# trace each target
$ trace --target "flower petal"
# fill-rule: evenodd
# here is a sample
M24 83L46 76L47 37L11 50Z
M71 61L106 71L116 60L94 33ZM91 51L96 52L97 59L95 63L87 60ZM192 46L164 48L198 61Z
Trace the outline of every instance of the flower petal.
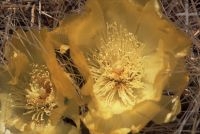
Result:
M188 83L188 74L185 68L185 61L186 63L184 56L183 58L179 58L177 62L177 64L172 74L170 75L169 80L165 88L166 90L170 91L174 94L179 96L181 95L183 91L186 87Z
M134 0L133 1L129 0L126 1L122 0L117 0L119 1L113 0L98 0L99 3L101 7L102 13L103 11L104 19L105 23L111 23L116 22L121 25L125 28L129 30L129 32L134 33L135 33L136 29L138 25L139 18L140 14L141 16L142 6L137 3L138 1L134 3Z
M161 107L154 102L152 101L145 101L137 105L132 109L124 112L120 114L115 114L108 118L104 116L106 114L100 113L101 109L98 110L100 111L97 111L90 109L91 110L85 118L84 121L91 131L91 133L99 132L104 133L113 133L111 132L120 129L124 129L126 128L131 129L132 126L138 127L138 130L142 129L149 121L153 119L153 118L161 109ZM107 112L109 113L109 109Z
M104 20L99 6L96 0L87 0L84 10L79 14L77 15L70 15L66 16L66 19L64 19L60 26L60 31L66 33L66 36L67 34L69 40L69 44L78 45L85 45L91 43L91 41L101 28L102 30L103 25L102 21Z
M177 115L178 115L179 112L180 114L181 107L180 98L177 96L174 97L170 96L162 96L162 98L160 102L159 103L159 104L162 109L154 118L153 121L158 124L165 123L172 121L174 121L175 120Z
M144 50L146 55L147 54L154 52L158 46L160 40L162 40L165 45L164 44L164 48L165 52L175 54L180 52L184 49L189 47L191 43L191 42L184 33L179 30L170 22L163 16L160 13L162 12L156 7L159 7L157 0L150 0L145 6L142 12L139 24L137 27L136 36L137 36L139 41L140 41L147 45L146 46Z

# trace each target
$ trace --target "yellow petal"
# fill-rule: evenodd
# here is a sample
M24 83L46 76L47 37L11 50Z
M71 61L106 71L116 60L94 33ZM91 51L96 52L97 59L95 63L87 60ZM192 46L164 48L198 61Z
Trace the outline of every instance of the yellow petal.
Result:
M130 131L132 126L135 126L139 128L139 130L143 128L149 121L153 119L153 118L161 109L161 107L154 102L152 101L145 101L141 103L140 103L137 105L132 109L124 112L120 114L116 114L109 118L103 116L104 114L99 111L91 110L85 118L84 121L91 131L91 132L107 133L113 133L111 132L120 129L124 129L128 128Z
M84 45L90 43L91 39L92 41L94 37L99 30L102 29L103 20L104 20L99 6L96 0L87 0L86 4L84 7L84 9L80 14L76 15L70 15L66 16L66 19L64 19L60 26L60 30L57 30L66 34L69 40L69 44L78 45Z
M177 118L176 117L180 111L181 110L181 106L180 99L178 96L171 97L173 96L162 96L162 98L159 103L159 104L162 109L154 118L153 121L158 124L165 123L172 121L173 121Z
M140 41L147 45L146 46L144 50L146 54L150 53L155 51L158 46L160 40L162 40L165 45L164 48L164 50L168 53L176 54L185 49L188 49L189 45L190 47L191 42L183 32L182 32L178 29L170 22L163 16L161 16L159 15L160 11L156 8L158 5L157 0L150 0L145 6L142 12L139 24L137 27L136 35Z
M42 40L42 37L46 35L43 35L47 33L47 31L43 29L42 31L31 30L27 32L23 31L24 30L19 30L15 32L11 40L6 44L10 47L11 51L18 51L22 53L27 56L28 60L32 62L36 62L42 64L44 63L44 59L43 59L41 54L45 52L43 45L41 44Z
M87 81L83 87L82 86L81 93L84 95L88 95L86 96L91 95L92 95L92 91L94 82L92 77L89 77Z
M45 49L45 52L41 54L45 60L45 64L46 64L51 74L51 78L57 90L62 93L65 97L70 98L76 97L78 101L79 97L79 96L73 84L75 84L71 78L70 77L69 73L65 72L65 70L61 67L56 58L55 50L53 46L51 41L49 40L51 36L47 35L46 37L45 35L45 39L42 43L42 44Z
M14 85L16 85L18 82L18 80L21 74L25 72L27 70L29 61L28 62L27 56L20 52L14 52L14 53L11 59L8 64L8 70L7 70L10 75L12 75L13 78L9 81L9 84Z
M84 77L87 80L90 74L87 63L84 56L83 57L83 53L74 45L71 45L70 49L71 47L71 54L70 52L72 58L74 62L74 63Z
M164 44L160 43L159 43L158 47L157 47L155 52L151 54L144 56L144 76L143 81L144 81L146 86L144 87L145 89L144 91L148 97L147 98L149 99L160 100L161 94L162 96L162 91L164 88L167 82L168 78L170 74L168 72L174 68L170 66L170 62L173 62L173 59L169 59L171 58L164 52ZM149 91L146 91L147 90Z
M67 36L65 32L61 31L62 30L63 30L65 22L64 24L64 21L62 26L61 24L61 30L60 27L59 27L48 34L48 44L53 44L51 45L55 48L53 49L57 49L61 50L64 45L65 49L64 51L68 51L66 50L70 49L70 55L73 61L72 61L74 65L71 66L75 66L80 72L80 73L83 77L85 81L85 83L90 83L90 84L86 84L84 87L84 89L81 89L81 91L83 94L84 95L91 93L92 85L91 85L91 78L89 78L90 74L87 63L86 62L85 57L83 55L82 50L81 52L77 46L73 44L69 44L69 41ZM67 63L69 61L66 61L66 65ZM67 72L70 73L74 73L72 72Z
M14 77L12 73L13 72L8 72L8 66L2 66L0 69L0 86L1 84L0 89L0 93L4 92L8 92L10 88L10 86L8 86L8 82L13 79L14 79Z
M129 32L135 33L138 23L140 15L141 15L142 7L141 5L138 5L138 3L134 3L134 1L128 0L127 1L121 0L102 0L98 0L99 3L104 16L104 23L111 23L116 22L121 25L125 28L128 29Z
M8 94L0 93L0 132L2 131L1 129L6 126L7 121L8 121L12 114L11 112L10 105L10 101L11 103L10 98Z
M52 31L48 33L48 39L51 44L52 45L54 49L59 49L61 45L69 45L69 40L63 26L61 26Z
M183 91L186 87L188 83L188 74L185 68L185 58L179 58L176 66L173 72L170 76L166 86L165 89L171 92L176 95L180 96L181 95Z

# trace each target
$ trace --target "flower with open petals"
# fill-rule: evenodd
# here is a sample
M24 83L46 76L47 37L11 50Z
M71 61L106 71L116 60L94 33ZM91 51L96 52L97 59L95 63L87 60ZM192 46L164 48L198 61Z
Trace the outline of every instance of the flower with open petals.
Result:
M48 36L49 32L44 29L40 31L32 30L25 32L22 30L18 30L13 36L12 40L5 45L4 55L6 59L0 69L0 94L9 97L6 100L2 98L1 101L3 103L1 116L6 115L1 121L4 123L3 125L14 133L23 133L27 134L30 133L39 134L48 133L52 134L73 133L79 133L78 127L78 123L79 109L78 110L77 100L75 96L78 96L70 79L69 75L59 64L56 58L55 48L50 44L44 44L45 40L48 40ZM68 124L63 121L62 122L62 118L67 118L71 120L73 125Z
M69 44L80 47L86 58L92 78L94 82L89 84L94 86L92 90L89 94L92 98L88 105L89 111L83 119L92 134L128 133L129 131L136 132L140 131L148 122L152 120L156 123L162 123L174 120L180 111L180 97L187 83L187 74L184 68L184 57L186 56L190 43L186 35L179 30L162 15L159 8L159 3L155 0L147 0L143 1L139 0L88 0L86 4L85 9L80 15L74 16L68 16L61 26L64 31L68 36Z

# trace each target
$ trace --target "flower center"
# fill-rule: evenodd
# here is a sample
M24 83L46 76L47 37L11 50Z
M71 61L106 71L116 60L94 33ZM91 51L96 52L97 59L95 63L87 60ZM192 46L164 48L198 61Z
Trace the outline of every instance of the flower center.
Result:
M29 75L31 76L31 81L28 86L25 90L26 94L25 96L26 100L26 105L25 107L26 111L23 115L32 114L32 120L39 123L43 122L45 120L45 116L50 116L50 115L52 111L56 106L55 99L55 92L53 86L53 85L51 82L49 73L46 66L43 65L41 66L34 64L32 67L32 71Z
M121 74L125 71L124 70L123 68L115 68L113 69L112 70L110 80L115 82L115 86L120 86L118 85L123 84L124 79L123 78L123 74Z
M135 105L137 102L142 100L142 91L144 87L144 83L142 81L144 71L143 70L143 58L141 55L143 44L136 39L133 34L129 32L121 26L120 26L115 23L113 24L108 24L107 29L106 38L102 38L100 44L96 49L89 52L87 56L88 61L90 65L90 69L94 78L95 82L94 87L94 94L99 100L104 101L108 104L112 104L117 101L125 105Z

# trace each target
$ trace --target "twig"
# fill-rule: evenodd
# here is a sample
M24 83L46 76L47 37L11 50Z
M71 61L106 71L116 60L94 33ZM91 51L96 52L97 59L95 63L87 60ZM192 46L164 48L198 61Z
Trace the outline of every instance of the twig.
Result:
M33 4L31 11L31 26L32 28L35 22L35 4Z
M41 6L42 8L41 0L39 0L39 9L38 22L38 27L40 31L41 28Z

